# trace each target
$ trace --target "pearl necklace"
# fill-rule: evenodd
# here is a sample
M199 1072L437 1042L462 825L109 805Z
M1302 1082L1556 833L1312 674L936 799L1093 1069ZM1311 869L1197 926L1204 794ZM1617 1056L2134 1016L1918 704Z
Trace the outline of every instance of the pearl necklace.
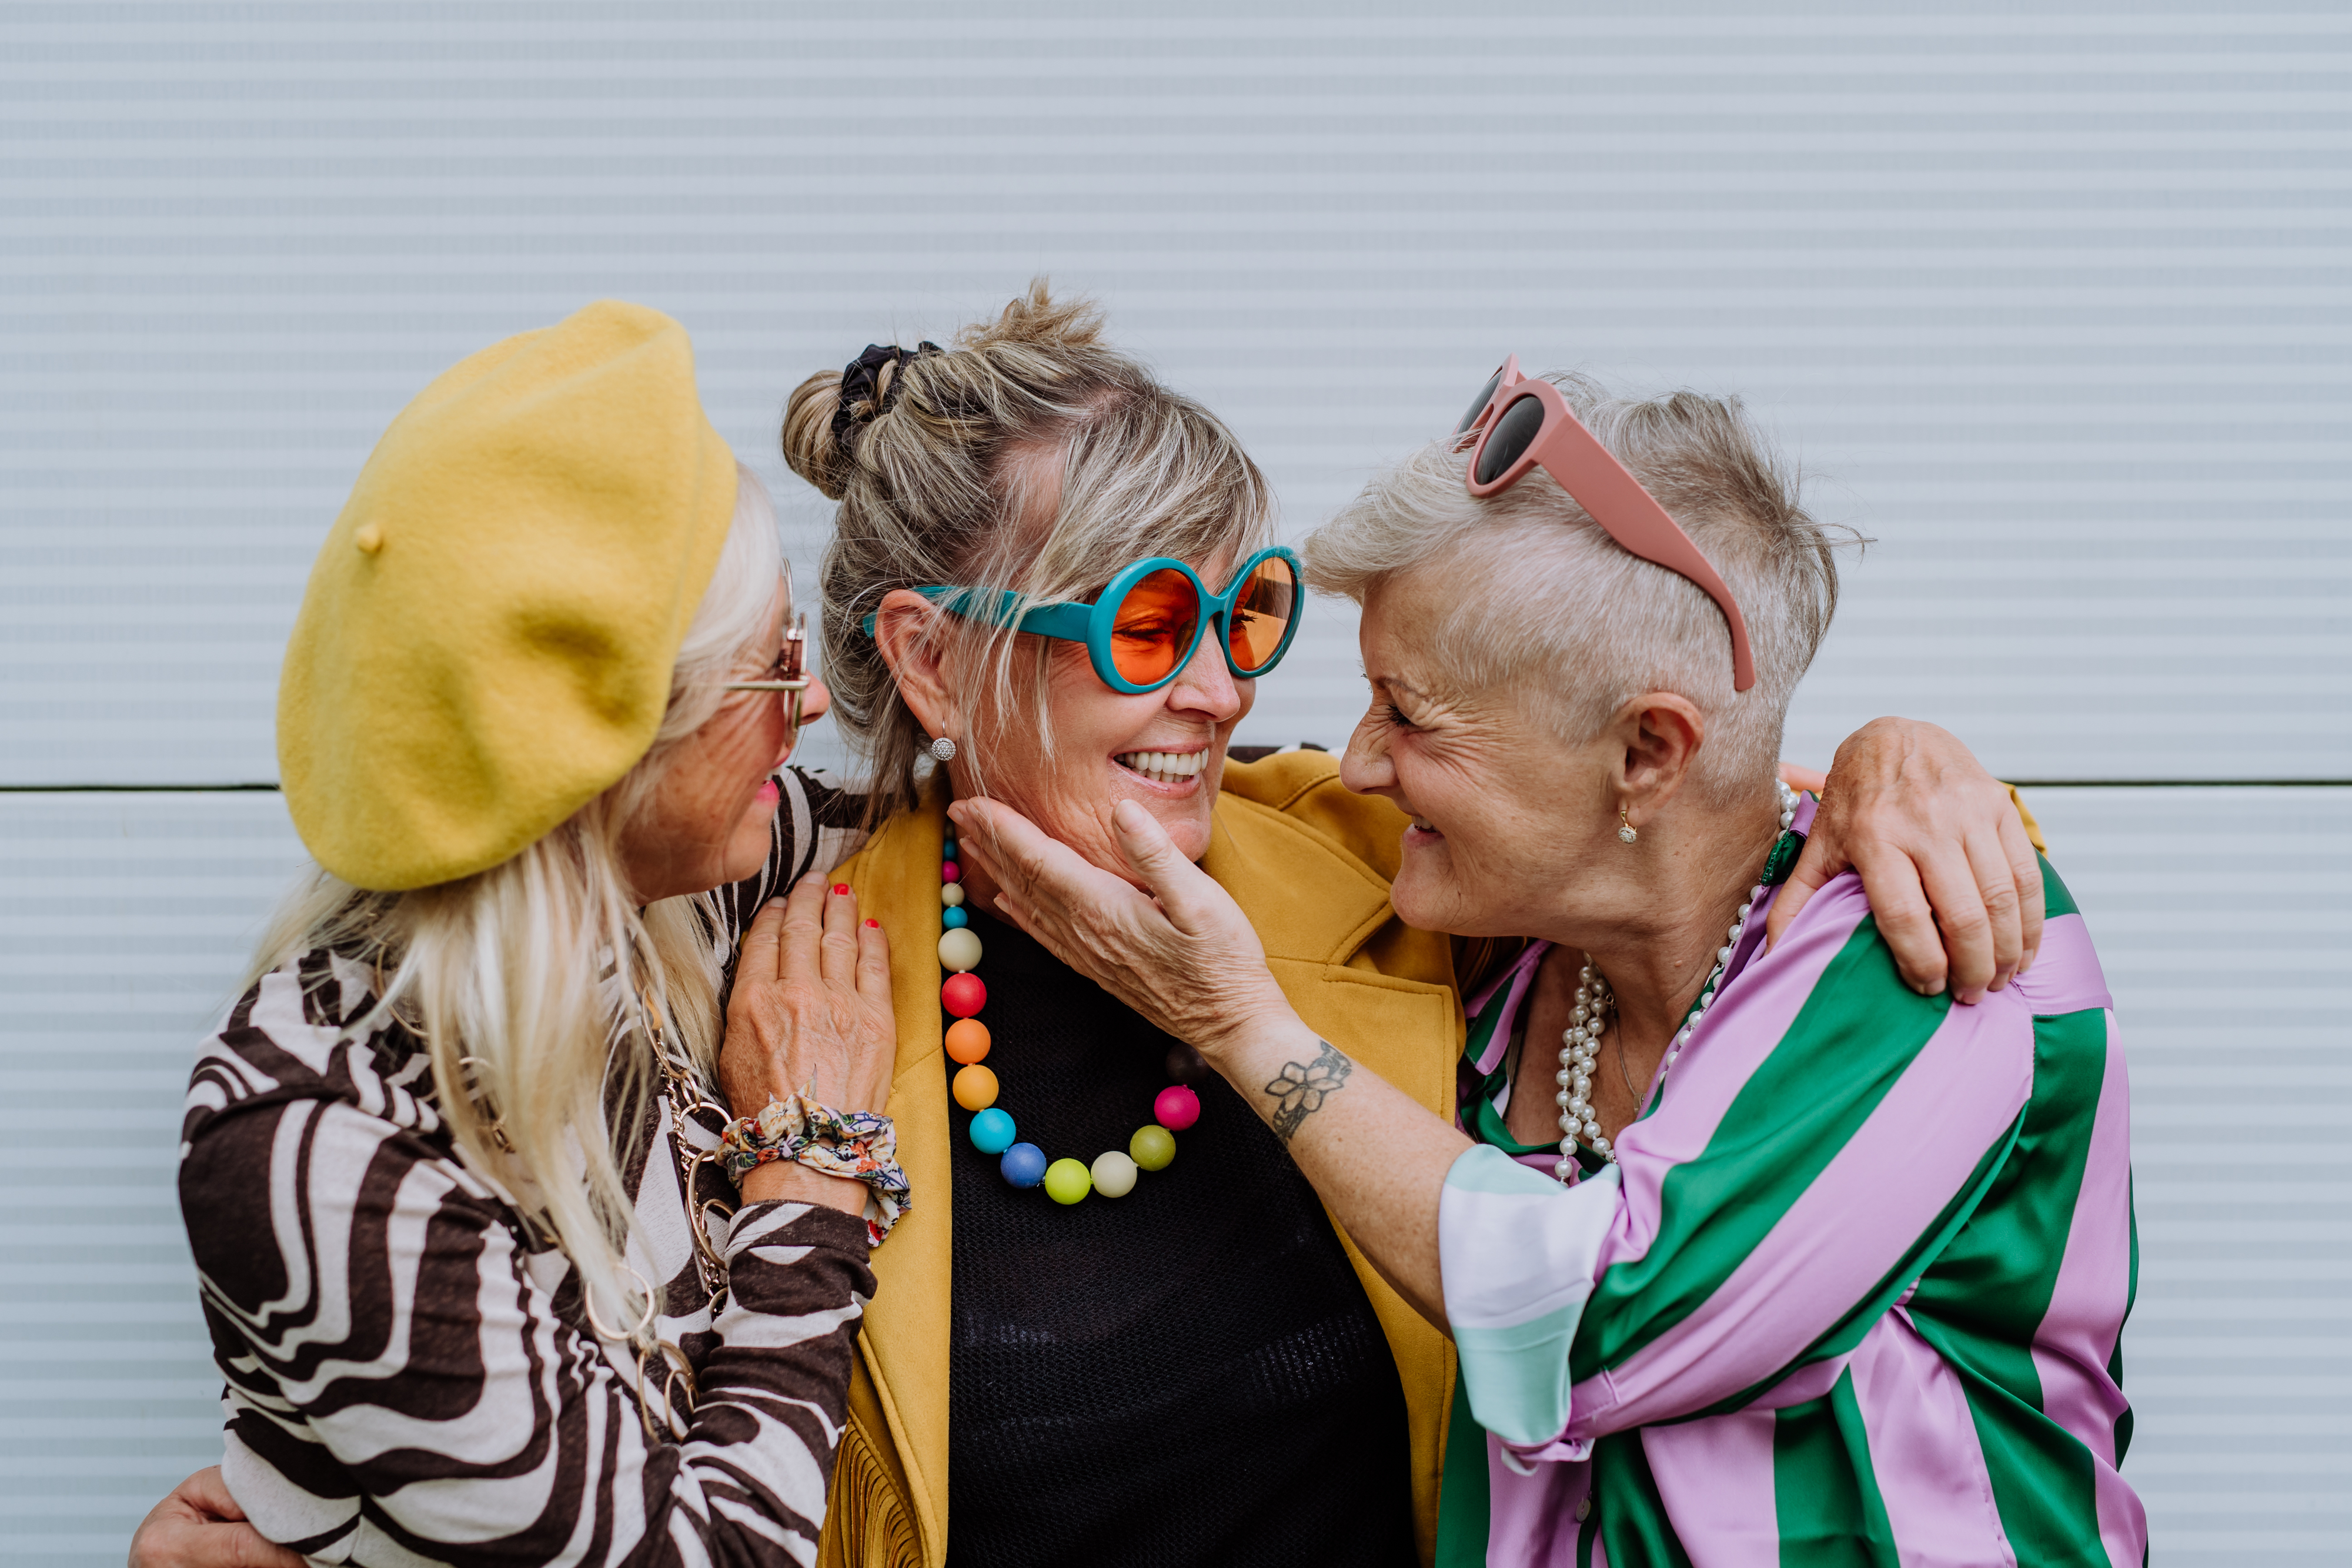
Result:
M1581 968L1570 1027L1563 1032L1556 1103L1561 1109L1556 1178L1566 1184L1577 1167L1575 1156L1579 1138L1609 1164L1617 1163L1612 1142L1602 1134L1591 1098L1600 1043L1615 998L1589 956ZM1738 908L1698 998L1664 1054L1657 1077L1660 1086L1693 1034L1720 985L1730 958L1745 931L1748 919L1768 884L1760 882ZM1775 841L1790 830L1799 799L1790 786L1776 780L1780 809Z
M946 976L941 988L942 1009L956 1020L944 1030L943 1050L960 1067L951 1082L952 1098L973 1115L966 1134L977 1151L998 1157L1000 1176L1016 1189L1042 1186L1058 1205L1075 1205L1093 1192L1116 1199L1135 1187L1139 1172L1160 1172L1173 1161L1177 1146L1173 1134L1194 1126L1202 1112L1197 1093L1180 1079L1206 1070L1195 1054L1182 1048L1182 1062L1171 1051L1171 1072L1181 1080L1160 1092L1153 1102L1153 1121L1137 1129L1126 1151L1106 1150L1090 1164L1068 1157L1050 1161L1036 1144L1018 1140L1014 1119L996 1103L1001 1085L994 1071L982 1063L991 1050L991 1033L976 1016L986 1003L986 988L975 971L982 956L982 943L968 923L957 842L951 831L944 838L941 870L942 929L937 950Z

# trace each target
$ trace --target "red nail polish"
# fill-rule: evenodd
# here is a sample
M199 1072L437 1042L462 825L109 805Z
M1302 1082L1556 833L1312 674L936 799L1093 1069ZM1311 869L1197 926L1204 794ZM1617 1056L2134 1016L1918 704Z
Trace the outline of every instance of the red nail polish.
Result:
M835 883L832 890L835 894L846 894L851 891L847 883Z
M864 923L868 927L878 929L880 925L879 920L868 917Z

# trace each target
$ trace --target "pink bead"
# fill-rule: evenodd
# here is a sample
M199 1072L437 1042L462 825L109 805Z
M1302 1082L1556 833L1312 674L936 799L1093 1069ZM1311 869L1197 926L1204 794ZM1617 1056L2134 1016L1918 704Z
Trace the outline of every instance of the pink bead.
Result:
M953 883L961 881L961 871L958 862L951 861L944 861L941 865L941 876L943 883Z
M1196 1093L1189 1086L1175 1084L1162 1090L1154 1100L1154 1120L1160 1125L1172 1132L1181 1132L1190 1128L1198 1121L1201 1107Z

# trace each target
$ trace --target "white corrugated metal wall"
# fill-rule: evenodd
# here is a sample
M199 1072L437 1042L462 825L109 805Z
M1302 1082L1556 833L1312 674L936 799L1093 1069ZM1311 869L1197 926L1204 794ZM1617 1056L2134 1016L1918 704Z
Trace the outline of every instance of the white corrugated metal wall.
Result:
M1120 337L1236 423L1304 528L1457 408L1502 351L1631 383L1742 392L1819 477L1818 507L1876 536L1798 711L1790 754L1819 762L1855 721L1892 710L1947 722L2010 776L2076 782L2352 780L2352 459L2347 450L2352 16L2340 6L1717 6L1237 5L1007 5L91 4L0 7L0 1557L115 1562L140 1511L216 1448L212 1391L168 1181L187 1049L298 852L268 792L100 793L79 789L267 783L275 661L316 541L378 431L435 371L479 344L613 294L663 307L693 329L713 417L775 486L804 563L824 514L772 455L783 392L874 339L942 336L1041 272L1105 300ZM2347 1017L2352 788L2045 788L2035 796L2108 959L2135 1061L2145 1293L2126 1349L2141 1423L2127 1473L2150 1500L2158 1552L2221 1563L2342 1561L2352 1551ZM1357 685L1347 616L1318 601L1308 639L1264 692L1244 739L1341 738Z

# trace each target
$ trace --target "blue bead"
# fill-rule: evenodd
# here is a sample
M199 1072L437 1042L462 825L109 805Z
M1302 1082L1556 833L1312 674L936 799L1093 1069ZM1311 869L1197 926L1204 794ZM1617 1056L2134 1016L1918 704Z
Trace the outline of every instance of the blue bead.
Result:
M1003 1109L992 1106L975 1114L969 1127L969 1135L973 1145L983 1154L995 1155L1003 1153L1014 1142L1015 1129L1013 1121Z
M950 929L962 928L968 925L968 914L964 908L959 906L945 908L942 913L943 927Z
M1046 1156L1035 1145L1017 1142L1005 1151L1000 1162L1000 1172L1009 1184L1019 1188L1034 1188L1042 1183L1047 1166Z

